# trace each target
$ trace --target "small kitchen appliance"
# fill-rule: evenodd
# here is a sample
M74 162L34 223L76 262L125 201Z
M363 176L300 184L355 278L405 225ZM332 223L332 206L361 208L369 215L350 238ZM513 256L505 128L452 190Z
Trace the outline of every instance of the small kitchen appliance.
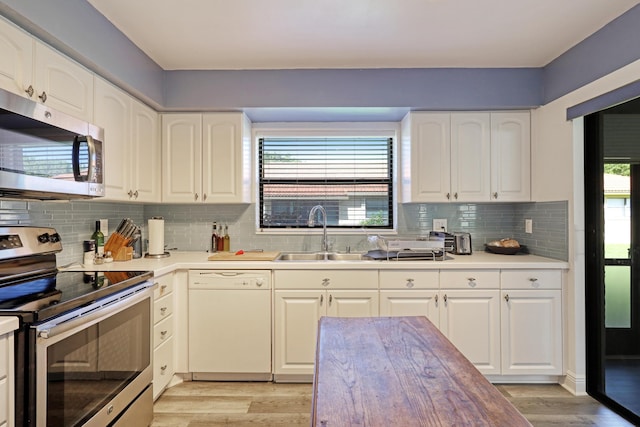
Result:
M461 255L468 255L472 254L472 248L471 237L470 233L462 232L453 233L454 239L454 253Z

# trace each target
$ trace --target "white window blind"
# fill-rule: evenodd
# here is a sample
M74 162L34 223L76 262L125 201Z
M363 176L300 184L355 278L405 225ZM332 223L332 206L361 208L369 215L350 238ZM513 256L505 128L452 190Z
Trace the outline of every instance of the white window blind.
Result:
M327 213L327 226L339 228L393 228L393 206L392 169L393 138L383 137L350 137L346 138L330 137L324 138L267 137L259 139L259 195L261 228L286 228L307 227L309 212L314 205L322 205ZM321 218L317 217L316 226L321 226Z

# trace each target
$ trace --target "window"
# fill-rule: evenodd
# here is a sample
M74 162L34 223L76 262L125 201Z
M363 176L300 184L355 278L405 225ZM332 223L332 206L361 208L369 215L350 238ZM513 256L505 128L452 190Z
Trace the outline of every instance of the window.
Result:
M259 227L263 229L292 228L307 228L310 209L317 204L323 206L326 212L327 227L349 229L362 227L388 229L393 228L393 137L265 137L259 139L258 157L259 171ZM320 217L316 224L322 224Z

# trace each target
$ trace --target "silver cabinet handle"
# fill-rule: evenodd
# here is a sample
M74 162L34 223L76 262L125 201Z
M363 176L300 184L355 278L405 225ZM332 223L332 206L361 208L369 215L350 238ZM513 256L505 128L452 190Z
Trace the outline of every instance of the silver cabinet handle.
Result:
M195 192L195 201L197 201L199 197L197 192L196 194Z
M168 332L169 331L163 330L165 331L161 331L160 334L162 338L164 338Z
M162 307L161 306L160 311L163 316L166 312L167 310L167 307Z
M166 370L168 366L169 365L164 364L166 365L161 366L161 368L160 368L163 374L165 372L163 371L167 371Z
M206 201L207 200L207 196L205 192L203 195L203 201Z
M34 94L34 89L32 85L29 85L29 86L25 91L28 95L30 99Z
M413 288L414 286L414 279L410 278L407 279L406 287L409 288Z
M436 305L438 302L438 294L436 294L434 298L435 300Z
M446 293L443 297L445 303L446 303L448 298L447 297Z
M507 294L505 294L504 298L506 302L509 302L509 295Z
M41 95L38 96L39 100L40 98L43 103L45 103L47 99L47 97L46 92L43 91Z
M134 197L133 196L133 191L130 189L127 194L129 197L130 198Z
M472 277L469 277L468 279L468 283L470 287L474 287L477 286L476 279Z
M450 193L446 193L446 197L448 201L449 199L450 201L451 195Z
M529 281L533 283L537 281L538 279L534 277L535 278L529 278Z
M136 190L133 194L136 200L138 198L139 194L138 190Z
M322 280L322 286L326 287L330 285L330 280L329 278L325 278L323 279Z
M323 304L324 296L325 295L321 295L320 300L320 305L321 305Z
M496 199L498 198L498 193L496 192L493 193L493 198Z
M331 305L332 301L332 296L330 293L329 298L329 305Z
M458 192L454 193L454 197L457 201L458 197L458 193L456 193Z

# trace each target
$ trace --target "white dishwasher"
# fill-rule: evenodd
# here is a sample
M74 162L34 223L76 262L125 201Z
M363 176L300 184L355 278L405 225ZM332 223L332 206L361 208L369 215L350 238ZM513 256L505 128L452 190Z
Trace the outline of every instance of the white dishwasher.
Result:
M189 270L189 370L193 376L193 380L271 380L271 270Z

